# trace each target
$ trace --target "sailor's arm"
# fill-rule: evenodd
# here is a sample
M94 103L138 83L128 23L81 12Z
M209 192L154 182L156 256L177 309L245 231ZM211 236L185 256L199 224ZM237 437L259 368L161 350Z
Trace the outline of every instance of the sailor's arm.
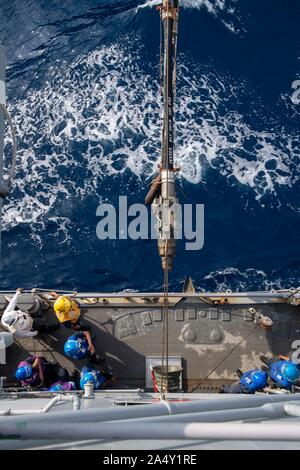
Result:
M89 346L89 350L91 354L94 354L95 352L95 348L92 341L91 335L89 331L83 331L83 333L87 341Z
M44 374L42 364L42 359L39 357L37 357L34 362L32 366L33 368L37 367L39 372L39 377L41 381L40 385L42 385L44 381Z
M3 314L3 321L5 318L5 316L13 311L14 311L15 308L17 304L18 300L19 297L22 291L22 289L18 288L15 294L11 300L10 301Z
M38 335L38 331L19 330L17 330L14 334L15 337L36 337L34 336Z
M52 299L50 300L55 299L57 299L58 298L60 294L57 293L53 291L51 292L48 293L50 294L41 294L46 298L48 299L46 300Z
M278 356L280 359L288 361L290 359L288 358L290 357L279 354Z

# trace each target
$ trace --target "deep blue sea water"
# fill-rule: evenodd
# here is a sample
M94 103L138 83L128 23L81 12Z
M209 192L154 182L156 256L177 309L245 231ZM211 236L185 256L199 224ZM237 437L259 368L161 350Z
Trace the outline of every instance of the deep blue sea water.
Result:
M0 40L7 50L7 90L9 107L16 126L19 147L17 169L12 192L4 207L4 227L2 243L1 288L32 287L118 291L125 289L156 290L162 287L162 272L155 241L98 241L96 234L96 209L101 201L116 203L119 195L128 195L130 203L142 202L160 156L161 99L159 93L159 17L154 7L144 6L147 0L8 0L0 0ZM205 246L200 252L186 252L183 243L179 243L174 270L170 277L171 289L180 289L185 275L191 275L199 289L270 289L300 285L300 203L300 140L300 95L295 94L300 78L300 1L294 0L182 0L179 35L176 160L180 168L178 193L182 203L205 203Z

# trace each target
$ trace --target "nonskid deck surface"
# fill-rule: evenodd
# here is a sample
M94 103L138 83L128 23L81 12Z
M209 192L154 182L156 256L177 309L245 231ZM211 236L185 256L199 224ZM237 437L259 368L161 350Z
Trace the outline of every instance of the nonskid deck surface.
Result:
M262 365L258 355L291 354L294 340L298 339L300 329L299 306L286 304L280 296L274 296L226 294L217 294L211 299L202 294L178 294L170 295L169 327L169 356L181 356L183 369L183 389L187 391L201 391L236 379L235 372L237 368L244 370ZM114 388L145 388L145 361L147 356L162 356L162 299L159 295L133 294L122 294L111 297L107 294L84 294L80 300L82 309L82 322L91 326L97 353L106 360L100 365L110 369L117 379ZM38 338L18 339L6 351L6 365L0 365L1 375L8 378L7 382L13 382L15 370L19 362L31 354L40 355L57 362L71 372L75 368L80 370L86 361L72 361L63 354L64 343L72 332L61 326L54 334L41 334ZM260 313L273 319L273 327L268 332L254 322L248 307L254 308ZM30 294L22 294L18 307L29 310L32 306L34 297ZM44 323L51 323L56 319L52 308L44 314ZM0 295L0 309L5 306L5 297Z

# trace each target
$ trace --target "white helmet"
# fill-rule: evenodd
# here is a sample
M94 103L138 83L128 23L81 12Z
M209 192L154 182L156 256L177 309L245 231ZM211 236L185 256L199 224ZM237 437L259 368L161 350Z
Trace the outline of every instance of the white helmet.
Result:
M18 313L16 312L12 312L10 313L4 317L2 317L1 321L4 326L6 326L11 327L18 319Z

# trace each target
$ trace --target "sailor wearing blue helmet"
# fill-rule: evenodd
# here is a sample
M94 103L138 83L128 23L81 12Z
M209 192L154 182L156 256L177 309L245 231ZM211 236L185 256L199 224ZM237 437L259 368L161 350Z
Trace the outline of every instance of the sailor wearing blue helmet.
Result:
M260 359L268 366L269 370L269 379L270 385L276 388L280 388L288 390L294 391L294 387L300 376L299 366L291 361L289 357L280 355L270 358L264 356L260 356Z
M94 390L100 390L106 387L113 379L113 375L103 370L97 370L92 364L88 363L85 367L82 368L80 376L80 387L83 391L85 384L90 383L94 385Z
M95 348L92 341L91 335L89 331L84 331L75 333L68 338L64 345L64 351L67 356L75 360L81 360L87 358L93 363L97 363L101 362L101 358L96 354Z
M250 394L254 394L256 391L263 390L267 383L268 375L266 371L259 369L252 369L244 373L238 369L237 373L239 377L239 382L231 385L223 386L220 391L220 393L235 393L239 394L241 393Z

